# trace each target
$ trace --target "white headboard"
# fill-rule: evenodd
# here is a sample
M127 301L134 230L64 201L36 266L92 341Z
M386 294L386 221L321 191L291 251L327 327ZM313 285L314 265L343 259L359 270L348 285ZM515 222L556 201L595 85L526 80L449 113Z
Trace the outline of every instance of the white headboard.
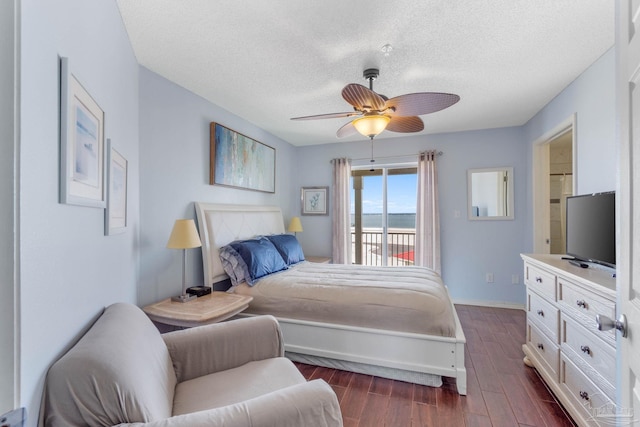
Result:
M204 278L204 285L211 286L215 283L229 278L225 273L219 258L219 248L235 240L246 239L259 235L279 234L284 233L284 222L280 208L275 206L241 205L216 204L200 202L195 202L200 238L202 242L202 247Z

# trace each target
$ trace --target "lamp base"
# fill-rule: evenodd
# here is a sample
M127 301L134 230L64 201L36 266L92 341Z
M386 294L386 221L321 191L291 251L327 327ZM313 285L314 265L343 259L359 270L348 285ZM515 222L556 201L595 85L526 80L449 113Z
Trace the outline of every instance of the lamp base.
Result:
M191 301L197 298L197 295L185 294L183 295L175 296L171 298L172 301L184 303Z

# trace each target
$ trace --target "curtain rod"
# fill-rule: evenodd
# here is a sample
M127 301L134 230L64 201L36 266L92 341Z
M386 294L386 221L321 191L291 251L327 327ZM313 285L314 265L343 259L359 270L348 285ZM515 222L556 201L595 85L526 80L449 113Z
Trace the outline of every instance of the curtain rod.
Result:
M378 157L374 157L374 159L378 159L383 160L383 159L400 158L407 158L411 156L416 156L414 155L401 155L399 156L390 156ZM350 159L353 161L369 160L372 158L370 157L365 157L367 158L362 158ZM437 151L435 154L438 156L442 156L444 154L443 151ZM418 153L418 155L420 154L422 153ZM431 150L426 150L429 151Z

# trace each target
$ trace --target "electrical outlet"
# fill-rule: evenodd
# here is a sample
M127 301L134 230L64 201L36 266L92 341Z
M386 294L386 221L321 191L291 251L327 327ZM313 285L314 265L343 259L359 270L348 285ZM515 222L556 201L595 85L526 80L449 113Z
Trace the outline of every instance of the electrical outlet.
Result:
M459 218L461 217L461 213L460 210L454 210L454 218Z
M512 277L512 284L519 284L519 275L517 274L513 274Z
M492 273L486 273L486 282L489 283L494 283L494 274Z

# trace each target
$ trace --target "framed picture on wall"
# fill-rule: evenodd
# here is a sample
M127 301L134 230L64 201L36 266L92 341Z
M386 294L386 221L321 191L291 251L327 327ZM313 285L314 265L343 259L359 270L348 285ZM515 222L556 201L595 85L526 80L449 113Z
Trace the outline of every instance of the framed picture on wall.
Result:
M126 159L112 147L111 139L107 139L107 205L105 211L105 235L112 235L122 233L125 231L127 224L127 187L128 163Z
M67 58L60 58L60 96L61 100L60 111L60 203L103 208L106 206L104 184L104 112L71 72Z
M275 193L275 180L276 156L274 148L234 131L219 124L211 122L210 127L210 184L227 186L271 193Z
M328 195L329 187L302 187L301 192L301 215L328 215Z

